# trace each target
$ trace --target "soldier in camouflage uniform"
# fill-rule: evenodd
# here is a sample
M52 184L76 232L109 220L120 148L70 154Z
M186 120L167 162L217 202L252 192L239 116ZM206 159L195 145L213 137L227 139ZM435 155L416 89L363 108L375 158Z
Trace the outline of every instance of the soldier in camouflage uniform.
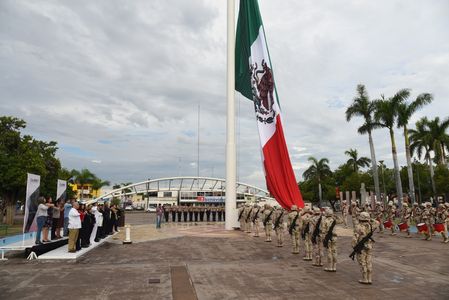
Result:
M312 265L315 266L323 266L322 261L323 252L322 245L322 239L320 234L320 230L322 227L323 222L322 217L321 210L318 208L314 208L313 211L313 216L311 217L310 224L311 239L313 247L313 260Z
M254 204L254 205L251 216L251 220L253 223L254 237L259 237L259 229L260 211L261 210L260 207L256 204Z
M292 205L290 213L288 215L288 221L287 226L292 239L292 247L293 245L292 253L295 254L299 254L300 242L300 236L302 228L302 220L300 211L296 205Z
M247 204L245 208L245 212L244 212L243 216L245 219L246 229L246 233L251 233L251 222L252 224L251 216L253 208L252 207L250 204Z
M322 222L321 233L320 231L321 238L323 242L324 248L327 249L327 267L323 270L330 272L336 272L337 256L337 240L336 225L344 222L335 216L331 208L327 208L325 211L325 218Z
M417 225L421 222L421 212L422 212L420 208L419 209L419 205L416 201L414 204L413 202L413 206L411 210L411 218L416 226ZM419 235L419 232L418 233Z
M303 237L305 248L304 246L305 252L305 256L304 254L303 260L307 261L311 261L312 259L312 245L310 228L311 226L312 213L309 206L305 206L302 212L302 220L303 224L302 233L302 239Z
M383 223L383 219L384 211L382 203L378 201L376 204L374 212L374 218L378 221L380 225L379 226L379 232L382 233L383 233L384 229Z
M244 231L245 229L246 224L245 223L244 213L245 207L243 204L239 204L238 213L238 220L240 223L240 230Z
M411 211L413 211L409 208L407 203L403 203L403 207L401 213L401 222L407 224L407 231L406 229L407 234L406 238L411 238L410 231L410 227Z
M432 232L434 220L433 221L434 218L433 209L430 202L427 202L426 201L424 210L423 210L421 215L422 221L423 222L426 224L428 229L426 233L425 231L425 238L423 239L430 241L432 238Z
M447 223L448 217L449 219L448 213L444 204L439 204L438 209L436 213L436 219L437 223L440 223L444 225L444 230L441 234L443 238L443 243L447 243L449 242L447 228Z
M348 227L347 219L348 217L348 205L346 200L344 200L343 199L341 208L342 214L342 216L345 229L346 228Z
M277 247L283 247L283 239L284 221L284 217L285 213L282 207L277 207L273 214L274 229L276 234L277 240Z
M262 221L264 226L266 239L265 242L270 242L272 241L271 237L272 227L273 215L275 210L269 205L267 203L265 206L264 212L263 210Z
M353 226L354 231L358 223L358 218L361 212L360 208L357 206L357 202L353 201L351 203L351 214Z
M394 205L392 201L391 200L388 204L388 206L385 213L386 213L386 220L388 220L392 222L391 231L391 235L396 235L395 230L395 225L394 221L396 210Z
M372 240L369 240L364 243L361 253L357 253L357 261L361 267L362 279L358 283L367 284L372 284L372 251L374 243ZM369 214L365 212L362 212L359 217L359 223L356 227L353 237L352 242L352 247L354 247L366 236L370 233L374 231L379 224L378 221L371 219Z

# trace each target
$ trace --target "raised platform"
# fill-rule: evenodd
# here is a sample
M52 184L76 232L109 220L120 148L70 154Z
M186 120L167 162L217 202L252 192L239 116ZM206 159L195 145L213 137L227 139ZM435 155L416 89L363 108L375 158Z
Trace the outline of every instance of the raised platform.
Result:
M38 257L39 260L75 260L90 251L94 249L102 244L106 241L110 239L118 233L109 236L101 240L97 243L95 242L92 244L87 248L83 248L80 250L74 253L69 253L67 243L63 246L57 248L53 250L39 256Z

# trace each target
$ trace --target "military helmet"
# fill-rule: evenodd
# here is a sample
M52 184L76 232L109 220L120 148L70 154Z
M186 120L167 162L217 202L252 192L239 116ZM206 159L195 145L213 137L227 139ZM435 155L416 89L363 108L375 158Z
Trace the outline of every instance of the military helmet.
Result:
M408 203L403 203L403 205L402 203L403 207L408 207Z
M343 200L342 203L347 203L347 200Z
M308 206L304 206L303 211L305 213L311 212L310 211L310 207Z
M317 215L321 214L321 210L320 209L316 207L316 208L313 209L313 213L316 215Z
M355 201L351 201L351 205L357 205L357 202Z
M438 208L443 208L446 206L442 203L441 202L438 206Z
M331 208L327 208L325 211L325 215L326 217L330 217L333 216L333 210Z
M370 216L368 212L364 212L360 213L359 217L359 221L368 221L370 220Z
M291 211L297 211L298 209L297 205L292 205L291 207Z
M391 201L389 201L388 204L388 206L392 207L393 206L393 202Z
M431 206L431 202L426 202L425 204L426 208L427 206Z
M416 201L415 203L414 201L413 206L419 206L419 205Z
M449 208L449 203L447 202L443 204L446 206L444 207Z

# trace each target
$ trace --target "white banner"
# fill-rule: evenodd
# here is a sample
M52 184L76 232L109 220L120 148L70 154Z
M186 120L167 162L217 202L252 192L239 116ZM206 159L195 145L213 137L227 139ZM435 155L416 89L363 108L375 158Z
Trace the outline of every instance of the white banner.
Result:
M38 206L38 202L40 182L40 176L38 175L27 173L27 181L26 196L25 209L23 231L24 233L32 231L36 231L37 229L35 218Z
M60 202L64 203L66 199L66 196L67 182L63 180L59 180L58 178L57 185L57 190L56 197L56 201L60 201Z

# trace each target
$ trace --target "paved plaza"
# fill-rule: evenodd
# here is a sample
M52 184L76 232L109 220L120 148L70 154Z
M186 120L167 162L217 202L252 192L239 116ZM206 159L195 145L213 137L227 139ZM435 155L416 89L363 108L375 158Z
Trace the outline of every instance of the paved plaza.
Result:
M278 248L272 243L266 243L263 236L256 238L239 231L224 231L224 224L188 223L163 224L162 230L156 230L153 221L154 216L147 213L134 213L126 215L127 223L132 224L132 245L122 245L123 231L102 245L75 261L28 261L14 256L5 262L0 262L0 299L40 299L44 298L87 299L289 299L449 299L449 245L441 243L439 236L428 243L417 236L411 239L385 234L375 234L374 283L370 286L360 285L357 281L360 276L359 266L348 257L350 252L351 230L339 228L339 261L336 273L328 273L302 260L301 256L291 254L290 241L286 233L286 246Z

